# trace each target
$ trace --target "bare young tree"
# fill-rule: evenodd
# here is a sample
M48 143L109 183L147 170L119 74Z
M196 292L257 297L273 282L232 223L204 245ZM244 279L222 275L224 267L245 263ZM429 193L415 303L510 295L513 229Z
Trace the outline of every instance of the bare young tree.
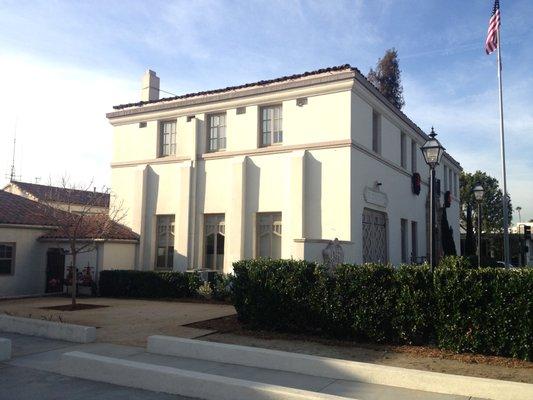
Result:
M85 186L70 184L68 178L63 178L59 186L45 185L37 200L39 204L35 211L39 217L54 221L55 229L51 230L45 237L57 241L59 248L61 243L68 248L68 254L71 258L72 296L72 308L76 307L78 281L77 276L77 264L78 256L82 253L94 251L97 245L110 239L115 238L126 228L120 224L126 214L123 209L122 203L112 202L109 188L104 187L101 191L97 191L92 182Z

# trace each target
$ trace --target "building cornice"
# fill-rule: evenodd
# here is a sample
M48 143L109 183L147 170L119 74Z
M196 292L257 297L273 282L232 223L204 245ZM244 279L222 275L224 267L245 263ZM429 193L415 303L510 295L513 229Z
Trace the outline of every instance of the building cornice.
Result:
M180 108L217 102L271 93L293 89L307 87L349 79L353 79L354 75L353 69L341 72L327 73L323 75L304 78L276 83L270 85L240 89L221 93L203 95L160 103L149 105L133 107L107 113L106 117L111 120L116 118L165 110L175 110Z

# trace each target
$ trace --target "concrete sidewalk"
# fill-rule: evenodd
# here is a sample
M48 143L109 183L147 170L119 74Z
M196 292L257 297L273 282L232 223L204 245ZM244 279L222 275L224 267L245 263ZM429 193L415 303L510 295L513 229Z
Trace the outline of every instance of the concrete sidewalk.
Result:
M447 395L373 384L344 380L338 380L287 372L170 356L166 356L147 353L144 348L104 343L96 343L77 345L71 343L13 334L0 333L1 336L9 338L13 341L13 359L3 365L0 374L0 386L13 389L12 395L18 395L17 388L23 387L30 392L34 391L38 398L57 398L51 395L57 392L56 383L59 387L63 385L78 389L78 393L72 393L74 399L88 399L84 394L90 394L91 388L102 396L95 397L91 394L91 398L121 398L121 391L132 391L129 398L164 399L177 398L175 396L118 387L117 386L69 378L58 375L61 354L76 350L99 355L183 369L234 378L330 394L363 400L400 400L404 399L435 400L471 400L467 397ZM30 371L40 370L33 379ZM64 383L69 380L76 381L75 385ZM43 397L43 390L52 396ZM32 398L30 396L18 398ZM3 390L0 397L4 395Z

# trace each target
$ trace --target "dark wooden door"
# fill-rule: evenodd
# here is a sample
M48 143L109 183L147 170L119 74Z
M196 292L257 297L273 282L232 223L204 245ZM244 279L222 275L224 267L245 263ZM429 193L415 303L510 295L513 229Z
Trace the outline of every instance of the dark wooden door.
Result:
M47 253L46 284L46 293L57 292L61 292L63 287L64 276L65 270L65 255L63 249L53 248L50 248Z

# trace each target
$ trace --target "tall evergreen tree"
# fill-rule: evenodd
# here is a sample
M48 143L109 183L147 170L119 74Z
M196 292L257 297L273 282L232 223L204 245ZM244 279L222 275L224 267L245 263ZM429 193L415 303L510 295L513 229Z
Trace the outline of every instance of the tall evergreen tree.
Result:
M403 87L401 84L400 70L397 50L393 48L386 51L383 58L379 59L375 70L371 68L367 76L367 79L376 86L379 91L400 110L405 104L403 96Z

